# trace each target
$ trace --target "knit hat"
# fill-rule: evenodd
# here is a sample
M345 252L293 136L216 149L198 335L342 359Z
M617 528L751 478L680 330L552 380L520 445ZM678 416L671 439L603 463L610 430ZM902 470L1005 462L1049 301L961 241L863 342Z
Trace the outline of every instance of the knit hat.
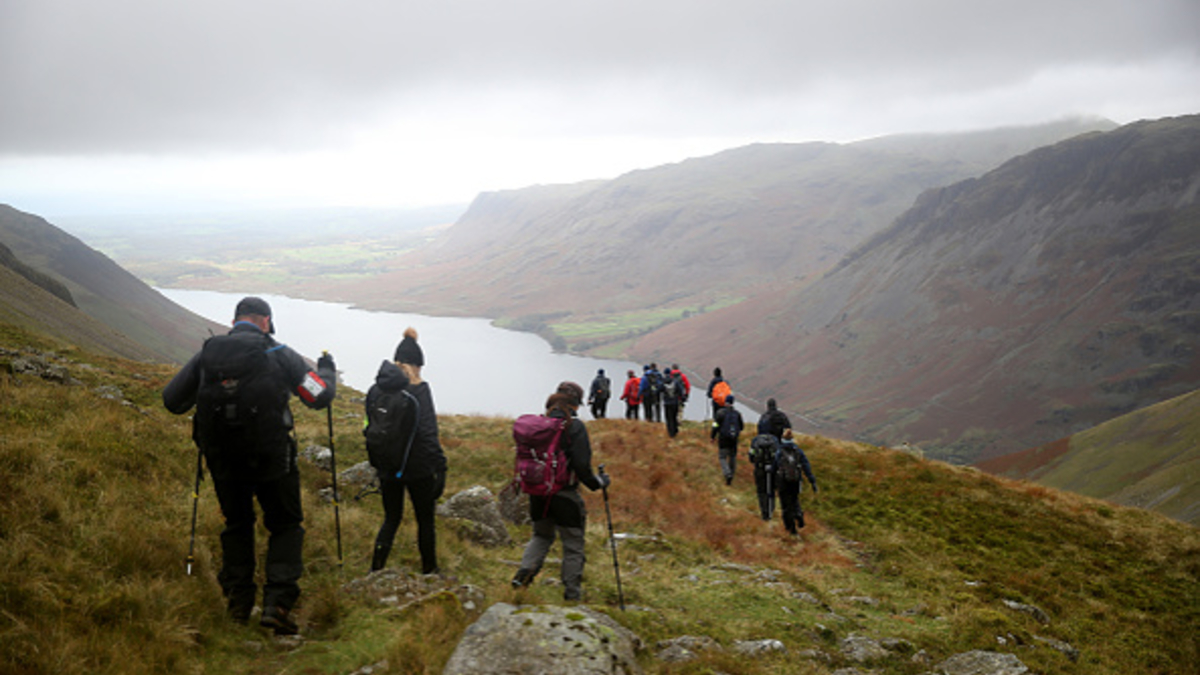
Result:
M235 322L239 317L248 316L262 316L268 318L269 324L269 328L268 333L275 334L275 328L273 322L271 309L268 303L260 297L249 296L242 299L236 307L234 318Z
M402 341L400 342L395 351L393 360L399 363L405 363L416 366L424 366L424 358L422 348L417 344L418 334L414 327L408 327L404 332Z

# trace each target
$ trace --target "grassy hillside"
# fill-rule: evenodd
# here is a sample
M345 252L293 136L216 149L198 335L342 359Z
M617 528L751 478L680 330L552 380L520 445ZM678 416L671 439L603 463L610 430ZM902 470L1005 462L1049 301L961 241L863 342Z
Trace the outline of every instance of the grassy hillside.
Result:
M724 487L704 427L689 422L672 442L656 425L612 420L588 423L598 462L606 462L615 481L610 493L615 530L638 535L619 547L626 611L619 611L601 496L589 493L587 601L640 634L648 645L682 635L708 635L728 647L737 639L779 639L789 655L750 659L727 652L706 653L690 664L665 664L646 652L642 663L650 673L830 673L849 664L837 645L852 634L903 640L900 655L867 665L876 673L921 673L952 654L974 649L1012 651L1035 672L1076 674L1193 673L1200 656L1194 629L1200 622L1200 531L1162 516L870 447L815 437L804 438L821 488L820 500L804 495L810 523L799 540L756 518L750 466L740 465L733 487ZM0 671L16 673L347 673L386 658L392 673L437 673L480 608L466 610L449 594L432 592L398 608L349 591L367 569L370 544L382 516L378 498L343 495L340 516L345 566L336 565L333 509L315 496L330 478L310 463L302 465L306 517L306 574L299 616L306 640L298 643L278 642L258 629L227 624L215 577L220 519L209 483L200 488L197 575L185 576L195 460L187 419L162 410L159 392L174 370L60 347L14 327L0 331L0 582ZM438 520L443 571L483 592L485 602L561 603L553 564L533 588L518 594L507 586L529 529L512 525L513 546L487 550L458 538L454 521ZM441 418L441 433L451 466L446 495L479 484L498 491L510 471L510 420L453 416ZM334 413L339 467L364 460L358 407L344 390ZM52 359L79 382L70 386L11 372L14 360L29 350L58 350ZM327 442L325 415L296 406L300 446ZM399 533L391 565L409 573L419 565L411 519ZM1036 606L1048 614L1048 625L1003 604L1007 600ZM1041 639L1067 642L1080 652L1076 662Z
M1125 415L1080 433L1044 446L980 463L979 468L995 474L1032 480L1044 485L1153 510L1194 525L1200 525L1200 484L1194 478L1200 465L1200 390Z
M0 204L0 240L20 263L66 288L76 307L93 319L127 336L127 340L138 344L157 361L183 361L197 348L208 331L221 329L219 325L190 313L167 299L108 258L40 217ZM6 289L0 292L0 299L13 293Z

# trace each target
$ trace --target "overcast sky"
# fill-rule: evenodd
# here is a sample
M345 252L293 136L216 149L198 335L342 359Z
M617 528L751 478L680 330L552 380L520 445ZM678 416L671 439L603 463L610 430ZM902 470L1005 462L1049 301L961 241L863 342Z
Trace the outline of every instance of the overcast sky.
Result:
M1200 1L1186 0L441 0L429 3L398 0L0 0L0 201L41 215L284 206L352 205L381 206L466 202L481 191L602 178L755 142L848 141L887 134L1033 124L1075 115L1096 115L1122 122L1200 112Z

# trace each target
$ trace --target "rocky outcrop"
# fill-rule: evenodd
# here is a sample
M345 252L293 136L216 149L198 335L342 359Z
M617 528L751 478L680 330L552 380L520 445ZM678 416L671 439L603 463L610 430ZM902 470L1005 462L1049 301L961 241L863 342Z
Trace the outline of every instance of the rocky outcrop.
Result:
M518 673L554 673L588 675L640 675L643 671L636 659L636 652L643 646L640 638L605 615L583 607L517 606L498 602L489 608L466 632L443 671L443 675L478 675Z

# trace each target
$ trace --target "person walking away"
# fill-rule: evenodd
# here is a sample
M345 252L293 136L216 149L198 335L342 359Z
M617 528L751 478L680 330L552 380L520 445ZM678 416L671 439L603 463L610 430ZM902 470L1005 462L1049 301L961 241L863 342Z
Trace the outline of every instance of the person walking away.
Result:
M650 374L651 366L647 364L643 366L643 374L639 383L639 397L643 410L643 419L648 422L654 422L654 409L653 386Z
M767 402L767 410L761 415L757 425L757 434L768 434L774 437L778 443L782 440L782 434L784 429L791 428L791 424L786 414L781 411L777 408L777 401L773 398L769 398Z
M560 446L570 468L571 475L567 484L549 496L530 495L530 517L533 522L531 539L524 550L520 566L511 583L514 588L522 588L530 585L540 571L557 534L562 542L561 578L565 601L582 600L582 582L585 564L586 507L577 487L581 482L594 492L612 484L610 476L596 476L591 466L592 452L586 426L576 415L582 400L584 390L575 382L562 382L545 403L545 415L566 421L559 440Z
M808 480L814 495L819 491L807 456L794 440L793 431L789 428L783 431L783 440L779 448L776 460L777 474L779 482L779 496L784 526L791 535L798 535L798 530L805 526L803 511L798 498L802 488L802 476Z
M721 368L714 368L714 375L707 388L706 396L710 399L710 405L713 419L715 419L717 410L726 404L726 399L732 392L730 386L727 381L723 378Z
M718 443L718 454L720 466L727 486L731 484L736 472L736 466L738 439L743 428L743 420L740 413L734 406L734 399L732 395L727 398L727 405L717 408L710 432L710 438Z
M685 404L690 397L691 388L690 381L686 374L681 370L678 364L672 364L671 368L677 375L680 379L683 385L683 395L681 401L681 412L683 404Z
M269 303L258 297L245 297L236 306L231 330L225 335L210 337L165 387L162 394L164 406L173 414L183 414L195 407L193 436L207 463L225 524L221 534L222 558L218 578L231 620L247 624L257 597L254 501L256 497L268 535L261 624L279 635L295 635L299 629L291 615L300 595L299 578L303 575L303 514L292 415L288 402L294 392L307 408L326 409L335 398L337 372L332 356L327 353L318 360L315 373L298 353L273 339L275 328Z
M673 438L677 435L679 427L679 415L683 397L683 385L677 372L668 368L664 375L662 390L663 414L669 438Z
M403 386L417 401L417 418L411 448L401 477L379 475L380 488L384 510L384 520L377 534L371 562L371 572L381 569L386 565L404 510L404 498L407 491L417 525L417 545L421 560L422 574L438 574L439 570L437 554L435 510L437 501L444 491L448 461L440 444L437 416L429 383L423 380L421 375L425 360L416 329L408 327L394 352L394 370L386 362L381 367L375 383L381 388ZM372 403L369 391L367 406ZM407 385L399 384L406 379Z
M589 405L594 419L602 419L606 417L607 405L611 395L611 383L609 378L605 374L604 369L599 369L596 376L592 381L589 393Z
M772 434L761 433L753 437L748 455L754 467L754 475L761 518L765 521L771 521L774 509L776 485L775 463L779 442Z
M627 371L627 378L621 398L626 404L626 411L625 418L628 420L639 420L640 392L640 379L636 377L635 373L632 369Z

